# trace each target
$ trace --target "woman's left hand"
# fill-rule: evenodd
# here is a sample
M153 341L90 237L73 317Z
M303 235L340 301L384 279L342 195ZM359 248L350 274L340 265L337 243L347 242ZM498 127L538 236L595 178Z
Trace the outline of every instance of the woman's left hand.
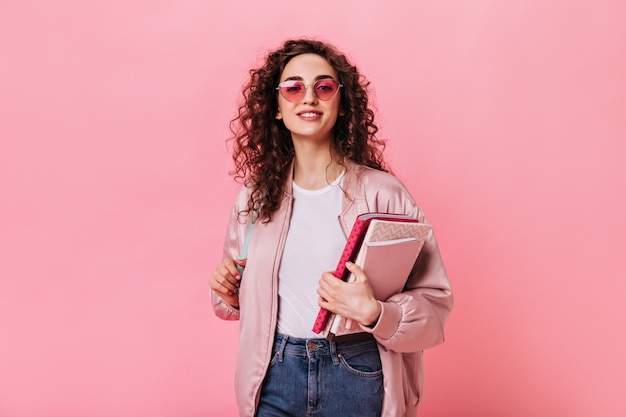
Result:
M358 265L348 262L346 265L347 269L354 274L356 279L351 282L345 282L335 277L332 272L326 272L322 274L317 292L319 296L318 305L323 308L347 318L355 320L366 326L373 327L376 323L382 311L382 307L379 302L375 299L372 288L367 277L363 271Z

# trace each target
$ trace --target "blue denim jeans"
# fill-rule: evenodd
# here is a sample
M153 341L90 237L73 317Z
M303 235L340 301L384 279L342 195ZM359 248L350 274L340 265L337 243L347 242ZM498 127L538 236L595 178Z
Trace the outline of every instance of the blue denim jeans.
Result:
M383 379L381 362L375 339L346 342L330 342L325 339L299 339L277 334L274 341L273 354L261 391L256 417L379 417L381 413L383 394Z

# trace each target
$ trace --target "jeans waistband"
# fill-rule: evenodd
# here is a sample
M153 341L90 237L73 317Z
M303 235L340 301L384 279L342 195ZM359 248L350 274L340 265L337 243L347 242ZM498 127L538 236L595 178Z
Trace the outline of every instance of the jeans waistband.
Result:
M324 338L317 338L307 339L291 337L280 333L276 333L274 343L274 349L278 354L281 361L284 354L306 357L332 356L334 360L343 353L373 349L377 349L377 344L373 336L369 338L361 340L341 342L330 341Z

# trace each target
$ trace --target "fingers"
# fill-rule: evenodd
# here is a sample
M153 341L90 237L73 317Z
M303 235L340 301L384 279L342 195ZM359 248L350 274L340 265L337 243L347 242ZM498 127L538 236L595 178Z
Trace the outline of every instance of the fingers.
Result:
M343 282L335 277L332 272L324 272L321 277L319 281L319 286L317 291L318 295L326 300L328 300L333 292L335 287Z
M246 261L240 261L236 262L231 259L226 259L217 266L212 276L210 283L213 290L219 293L232 296L238 292L241 276L237 268L238 265L244 266Z
M343 304L341 301L341 292L338 287L347 284L341 280L336 278L332 273L323 273L319 282L319 286L317 290L318 300L318 306L333 312L337 313L338 306Z
M367 276L361 267L351 262L347 262L346 267L355 277L352 287L355 291L352 293L350 298L353 302L350 306L350 310L346 315L358 321L362 324L370 327L375 325L382 311L382 307L375 297L371 285Z
M346 263L346 268L352 273L353 277L347 282L337 278L330 272L323 273L319 281L319 286L317 292L319 306L348 318L356 319L360 322L368 322L365 324L370 324L373 320L369 319L379 312L373 310L379 307L373 293L373 291L368 279L362 268L352 263Z
M236 267L240 278L243 273L246 265L247 259L243 259L236 261Z
M337 279L332 272L324 272L321 277L319 284L320 288L326 292L330 292L338 289L342 286L348 284L348 283L340 279ZM355 278L352 282L357 281L361 282L363 281L367 281L367 277L363 271L361 267L351 262L346 262L346 267L350 272L354 274Z
M329 310L333 307L332 306L327 300L320 296L319 298L318 296L318 306L327 310ZM319 291L318 292L319 294Z

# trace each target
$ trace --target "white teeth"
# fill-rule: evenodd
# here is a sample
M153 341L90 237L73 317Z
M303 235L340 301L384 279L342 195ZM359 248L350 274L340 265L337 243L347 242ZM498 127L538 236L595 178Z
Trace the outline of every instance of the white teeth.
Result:
M312 113L306 112L308 113L301 113L300 115L303 117L314 117L318 115L319 114L315 113L310 112Z

